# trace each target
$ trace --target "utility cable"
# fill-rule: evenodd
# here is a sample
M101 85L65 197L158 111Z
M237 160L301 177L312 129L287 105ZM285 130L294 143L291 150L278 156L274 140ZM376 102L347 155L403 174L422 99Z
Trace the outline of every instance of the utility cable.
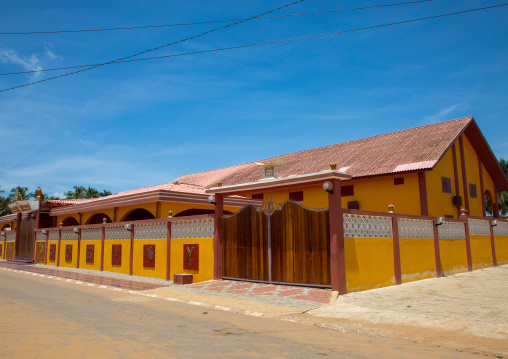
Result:
M70 30L48 31L18 32L0 32L0 35L24 35L47 34L75 33L94 32L114 31L123 30L133 30L157 28L200 25L230 22L235 22L249 19L231 19L229 20L220 20L186 23L182 23L159 25L136 26L130 27L105 28L101 29L92 29ZM399 3L378 5L365 7L318 11L317 12L301 13L290 14L274 16L263 16L252 18L249 20L271 19L289 17L312 15L342 12L363 10L377 8L397 6L435 1L433 0L421 0L417 1L411 1Z
M266 42L215 49L199 51L195 52L161 56L148 58L124 60L108 63L107 64L116 64L130 62L144 61L176 57L215 52L246 48L281 43L302 40L317 38L355 32L375 29L411 23L446 17L496 8L501 7L508 6L508 3L504 3L487 7L473 9L450 13L409 20L353 29L327 33L300 37L288 39L270 41ZM53 71L74 68L94 66L101 66L106 64L99 64L97 65L82 65L57 69L51 69L27 72ZM36 84L43 81L38 81L36 82L22 85L11 88L0 90L0 92L10 91L17 88ZM65 76L70 74L65 74L63 75L45 79L48 80ZM8 75L6 74L0 74L1 75Z
M11 88L0 90L0 93L3 92L44 82L80 73L84 72L120 61L132 58L149 52L154 51L170 46L181 43L204 36L211 33L221 30L232 27L251 20L277 11L306 1L307 0L298 0L291 3L249 18L250 19L243 20L217 28L180 40L167 44L163 45L137 53L136 54L124 57L104 63L96 65L77 71L41 80L21 85L16 86Z

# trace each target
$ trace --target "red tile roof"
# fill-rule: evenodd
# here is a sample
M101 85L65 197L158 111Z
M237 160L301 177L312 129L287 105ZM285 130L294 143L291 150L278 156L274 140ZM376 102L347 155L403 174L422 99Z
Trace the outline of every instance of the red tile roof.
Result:
M471 116L454 120L417 127L352 141L305 150L278 156L259 161L263 163L269 163L278 158L288 162L277 168L277 177L282 178L294 175L319 172L330 169L329 163L333 162L337 163L337 169L350 175L354 178L389 174L402 172L432 169L461 133L475 120ZM252 162L235 166L203 172L181 176L176 181L200 185L207 188L215 186L218 181L222 180L224 186L257 181L263 178L263 168Z

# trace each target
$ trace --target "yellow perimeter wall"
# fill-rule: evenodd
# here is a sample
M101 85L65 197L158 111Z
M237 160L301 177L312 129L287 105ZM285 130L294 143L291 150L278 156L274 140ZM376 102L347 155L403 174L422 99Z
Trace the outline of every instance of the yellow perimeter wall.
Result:
M85 269L96 270L100 270L101 256L101 240L81 240L81 245L79 263L79 267ZM86 263L86 257L87 245L94 245L94 263ZM105 260L106 263L106 257Z
M77 262L77 255L78 241L76 240L61 240L60 250L60 254L59 255L60 259L59 266L62 267L76 268ZM66 245L72 245L72 254L71 261L66 261L65 259L66 249ZM58 243L57 245L57 252L58 250Z
M496 256L497 264L499 265L504 264L508 264L508 236L495 236L495 242Z
M450 275L462 272L467 272L468 270L467 258L466 243L466 239L439 239L440 247L440 254L442 270L442 275Z
M166 271L167 249L167 239L139 239L134 241L133 275L166 279ZM155 267L143 267L143 245L155 245Z
M393 238L354 238L346 237L345 242L346 287L348 292L353 292L393 285L395 284L393 250Z
M117 273L130 274L130 252L131 240L105 240L104 247L104 262L103 267L104 271L117 272ZM113 257L113 245L121 245L121 265L112 265Z
M493 266L492 253L492 249L491 244L490 235L470 235L471 256L472 262L472 266L473 270Z
M424 279L436 277L436 267L435 256L434 239L426 238L400 238L399 242L401 262L401 279L403 283Z
M171 239L171 262L170 264L171 280L174 280L174 274L193 274L193 282L200 282L213 279L214 265L214 261L213 238L202 238L190 239L187 238L183 239ZM199 270L189 270L184 268L184 259L187 256L184 252L184 244L199 244Z

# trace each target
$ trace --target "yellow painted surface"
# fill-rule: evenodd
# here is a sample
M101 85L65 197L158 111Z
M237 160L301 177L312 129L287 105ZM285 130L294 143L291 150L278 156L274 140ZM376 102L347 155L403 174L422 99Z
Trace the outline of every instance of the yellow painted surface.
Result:
M472 266L473 270L488 267L493 266L492 251L491 246L490 235L470 235L471 254L472 262Z
M441 260L442 272L445 275L450 275L462 272L468 271L467 258L466 243L465 239L439 239L440 249L440 256Z
M100 270L101 256L101 240L81 240L80 258L79 267L85 269L96 270ZM94 252L94 263L86 263L86 245L95 245Z
M346 282L347 292L353 292L388 286L395 284L394 271L393 248L393 238L345 238L345 239Z
M495 246L497 263L499 265L504 264L508 264L508 236L495 236L494 238L495 242Z
M104 263L103 267L104 271L116 272L126 274L130 274L130 240L105 240L104 249ZM112 251L113 245L122 245L121 250L121 265L112 265Z
M400 238L399 242L401 262L401 278L403 283L429 278L436 277L436 267L435 258L434 239L410 238Z
M47 265L52 265L56 266L57 265L58 249L58 240L48 240L47 249ZM54 244L56 245L56 249L55 260L50 260L50 249L52 244Z
M214 206L210 204L198 204L190 203L168 202L161 202L160 205L160 215L159 213L160 218L167 218L169 210L173 211L173 216L175 216L179 213L189 209L205 209L214 210ZM241 207L224 206L224 211L228 211L234 213L238 211Z
M76 268L77 262L77 253L78 241L76 240L62 240L60 246L60 259L59 266L62 267ZM72 245L72 260L70 261L66 261L65 259L66 245Z
M490 196L491 201L495 200L494 191L494 185L493 181L487 171L485 167L485 166L482 165L483 170L482 171L484 182L484 191L489 193L489 198Z
M469 184L475 184L477 191L477 198L472 198L469 194L469 207L470 211L469 214L473 216L483 216L482 207L482 202L481 197L483 194L481 193L480 178L479 174L478 157L476 153L471 144L465 135L463 137L464 149L464 153L466 161L466 174L468 186L467 190L469 191Z
M452 149L450 149L438 163L432 171L426 171L426 179L429 216L443 217L446 215L452 215L457 219L457 207L453 206L452 198L455 196L455 184ZM442 189L442 177L450 178L451 182L452 193L444 193ZM456 145L458 161L457 166L460 167L459 155L460 153L458 143ZM459 178L459 184L461 183L460 176Z
M214 259L213 242L213 238L199 238L191 239L187 238L181 239L171 239L171 261L170 266L171 280L174 280L174 274L193 274L193 282L195 283L213 279ZM184 244L199 244L199 270L191 270L185 269L184 260L188 260L188 256L184 251Z
M166 273L167 243L167 239L144 239L142 240L134 240L134 245L133 275L150 277L166 279ZM155 267L143 267L143 245L147 245L151 244L155 245Z

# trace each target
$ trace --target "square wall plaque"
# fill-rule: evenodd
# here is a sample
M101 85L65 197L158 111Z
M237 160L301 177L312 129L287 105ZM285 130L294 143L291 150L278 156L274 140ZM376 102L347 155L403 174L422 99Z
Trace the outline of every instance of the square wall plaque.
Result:
M183 269L194 270L199 270L199 244L184 244L183 257Z
M116 245L112 245L112 265L121 265L122 253L122 245L120 244Z
M45 243L43 242L37 242L36 251L36 262L39 263L44 263L45 247Z
M155 267L155 245L153 244L146 244L148 245L143 245L143 267Z
M86 263L94 263L94 249L95 245L93 244L87 244L86 247Z

